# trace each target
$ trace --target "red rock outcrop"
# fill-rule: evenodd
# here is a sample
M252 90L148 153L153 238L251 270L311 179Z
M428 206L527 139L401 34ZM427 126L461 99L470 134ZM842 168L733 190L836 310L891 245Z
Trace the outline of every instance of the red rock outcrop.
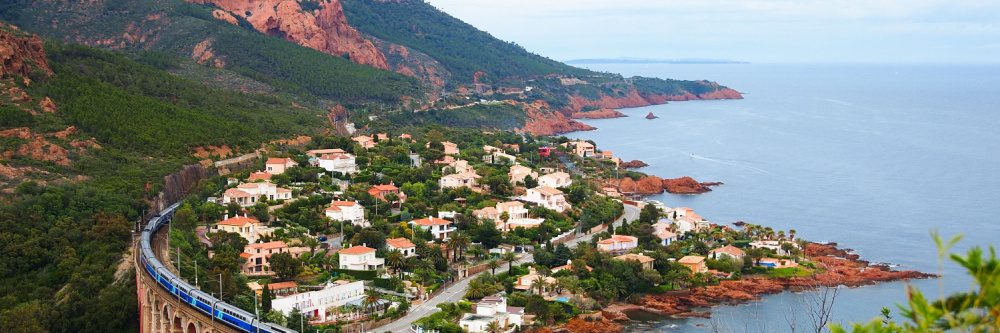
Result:
M554 135L571 132L592 130L596 128L571 119L561 113L553 111L550 109L548 104L540 100L529 104L528 103L510 102L520 106L525 110L527 117L525 124L522 130L533 135Z
M778 293L787 290L807 290L823 287L833 287L842 285L852 287L874 284L879 282L936 277L935 275L913 271L895 271L883 265L872 265L843 250L837 249L834 245L810 243L805 247L804 252L809 259L818 264L820 273L805 277L781 278L750 277L739 280L723 281L716 285L655 295L644 296L633 308L626 304L618 307L625 309L637 309L666 316L687 317L709 317L709 312L693 310L721 304L734 304L756 300L762 295Z
M643 167L648 166L648 164L640 160L630 160L632 161L623 162L619 165L621 168L626 169L642 168Z
M642 195L649 195L658 194L663 192L663 181L661 178L654 176L645 176L636 181L630 178L626 177L622 179L618 182L617 187L621 193L632 193Z
M24 85L29 85L31 81L27 78L32 71L37 70L48 75L52 75L52 71L48 64L42 41L39 37L20 32L16 27L0 22L0 77L17 74L22 77Z
M40 161L47 161L55 163L59 165L70 165L70 160L68 156L69 152L64 148L49 141L42 135L32 133L29 128L15 128L1 131L0 132L0 137L25 139L27 141L21 144L16 151L9 151L3 152L4 157L20 156L29 158Z
M599 110L588 111L584 111L572 113L570 117L574 119L608 119L612 118L627 117L624 114L614 109L608 108L597 109Z
M714 82L706 81L700 81L704 84L708 85L714 89L713 91L698 95L687 92L677 95L672 95L645 93L640 93L634 86L627 89L622 89L616 90L618 97L601 94L599 98L593 100L579 95L573 95L569 96L569 103L567 107L567 113L571 114L579 112L588 107L605 108L610 108L612 109L664 104L670 101L704 100L719 99L743 99L742 94L735 90L723 87Z
M688 176L671 179L663 179L662 184L663 187L667 192L677 194L698 194L712 191L711 186L721 185L721 182L701 183Z
M47 113L54 113L57 111L57 107L55 103L48 97L45 97L39 104L39 105L42 110L43 111Z
M285 39L303 46L336 56L346 55L354 62L382 69L389 69L384 55L370 41L366 39L353 27L349 25L343 11L340 0L335 0L318 2L321 8L311 11L305 11L297 0L188 0L189 2L203 4L214 4L234 16L244 18L259 32ZM219 18L228 21L224 17Z
M451 77L451 73L441 64L430 56L402 45L395 44L383 41L373 37L369 37L375 45L386 57L391 70L401 74L417 78L422 82L431 86L439 93L443 88L445 84Z
M622 327L617 323L602 316L594 316L580 315L569 320L563 327L570 332L575 333L613 333L622 332Z
M212 47L214 41L211 39L206 39L194 45L190 58L199 64L211 63L215 68L223 68L225 65L225 61L215 56Z

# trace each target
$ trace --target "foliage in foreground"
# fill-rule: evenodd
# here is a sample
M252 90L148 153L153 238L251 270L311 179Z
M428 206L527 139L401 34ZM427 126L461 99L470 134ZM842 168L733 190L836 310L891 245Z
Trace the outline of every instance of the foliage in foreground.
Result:
M848 330L839 325L832 325L831 332L839 333L940 332L1000 332L1000 261L991 245L987 251L975 246L964 255L950 254L950 259L965 268L974 281L976 287L968 292L954 294L945 298L934 301L929 300L921 290L912 287L908 288L909 299L907 304L899 306L902 317L900 321L892 319L888 308L883 308L881 319L875 319L867 323L854 323ZM958 236L945 243L936 234L934 238L939 248L939 260L943 260L949 248L959 240Z

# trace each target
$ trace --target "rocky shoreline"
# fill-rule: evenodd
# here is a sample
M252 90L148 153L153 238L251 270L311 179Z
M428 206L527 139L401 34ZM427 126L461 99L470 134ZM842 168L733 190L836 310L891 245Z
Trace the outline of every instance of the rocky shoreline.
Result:
M629 193L641 195L652 195L659 194L665 191L669 193L678 194L699 194L712 191L711 187L722 185L722 182L700 182L688 176L678 178L666 179L655 176L645 176L636 180L629 178L623 178L619 180L612 179L604 180L603 183L607 186L615 188L622 193ZM638 162L644 164L640 161L633 161L628 163Z
M821 272L808 277L773 278L753 276L738 280L727 280L715 285L675 291L654 295L646 295L633 304L627 303L616 303L601 310L602 317L608 321L619 322L631 321L626 313L633 311L641 311L673 318L698 317L707 318L711 316L710 307L725 304L738 304L757 300L764 295L780 293L786 290L795 291L811 290L822 287L834 287L839 286L856 287L876 284L882 282L915 279L934 278L938 275L909 270L898 271L881 264L872 264L847 250L838 248L836 244L809 243L803 250L809 260L816 263ZM567 331L578 333L589 331L576 331L567 325Z

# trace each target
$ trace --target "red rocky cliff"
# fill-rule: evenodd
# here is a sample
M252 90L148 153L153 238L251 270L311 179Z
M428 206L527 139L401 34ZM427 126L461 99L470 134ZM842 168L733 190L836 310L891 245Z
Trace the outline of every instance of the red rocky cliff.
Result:
M27 80L27 77L32 70L38 70L50 75L53 73L48 65L43 46L42 40L36 36L24 34L18 31L16 27L0 22L0 77L6 77L9 75L18 75ZM27 84L30 82L26 81L23 83Z
M348 55L352 61L382 69L389 69L384 55L368 40L363 37L356 29L349 25L343 11L340 0L322 1L320 10L304 11L297 0L187 0L193 3L214 4L234 16L244 18L258 31L269 35L281 37L294 43L336 56ZM234 21L217 11L213 16L231 23Z

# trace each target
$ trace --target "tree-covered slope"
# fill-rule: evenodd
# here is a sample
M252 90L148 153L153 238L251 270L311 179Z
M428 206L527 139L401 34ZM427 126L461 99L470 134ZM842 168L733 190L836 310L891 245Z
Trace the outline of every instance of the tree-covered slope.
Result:
M51 42L45 44L43 58L26 58L25 46L41 49L40 39L11 34L7 26L0 25L0 49L15 49L14 58L0 62L0 170L0 250L6 255L0 256L0 332L135 332L138 317L133 274L119 264L131 241L130 229L149 204L145 201L160 190L164 176L198 160L192 154L192 147L214 144L246 152L272 140L312 133L325 124L323 109L302 107L279 95L257 95L211 88L162 70L179 64L177 58L147 52L130 57L117 52ZM8 70L9 63L31 67L15 71Z
M204 65L218 67L270 85L280 91L310 98L323 99L350 104L398 104L403 96L421 98L424 90L416 79L399 74L359 64L254 31L244 20L233 25L212 16L213 7L186 3L182 0L102 0L81 2L11 0L0 4L0 18L31 32L63 41L122 50L152 50L165 52L196 60Z
M455 80L462 83L472 82L474 73L481 70L491 78L519 77L524 78L549 74L586 75L591 73L530 52L517 44L503 41L437 9L428 3L417 0L383 1L373 0L341 0L349 23L361 31L386 41L415 49L432 57L446 67L452 74Z

